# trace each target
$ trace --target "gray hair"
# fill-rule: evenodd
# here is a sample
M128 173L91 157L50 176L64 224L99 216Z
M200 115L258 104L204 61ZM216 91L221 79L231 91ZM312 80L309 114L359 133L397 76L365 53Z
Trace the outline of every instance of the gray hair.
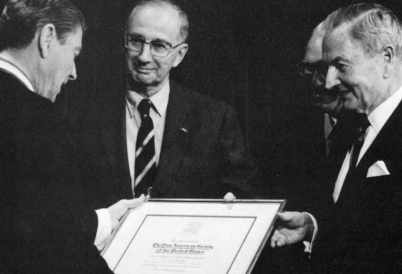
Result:
M379 4L371 3L359 3L343 7L335 11L328 16L328 27L330 31L345 23L349 24L348 33L352 39L353 39L361 45L367 54L371 55L375 53L378 53L388 45L395 46L395 56L402 57L402 23L392 11Z
M140 0L140 1L136 3L134 8L131 13L133 12L135 8L143 6L155 6L164 7L168 6L172 8L177 11L179 18L180 29L179 32L180 37L183 41L181 42L185 42L187 40L189 32L189 25L188 18L186 14L181 8L181 7L174 3L173 1L169 0Z

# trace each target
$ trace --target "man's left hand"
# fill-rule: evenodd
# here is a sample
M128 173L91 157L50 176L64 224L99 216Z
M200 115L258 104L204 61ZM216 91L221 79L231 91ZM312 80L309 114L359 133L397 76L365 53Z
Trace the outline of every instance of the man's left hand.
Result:
M112 224L112 231L116 228L120 220L128 210L139 206L143 203L145 199L145 195L141 195L139 198L128 200L121 200L108 208Z

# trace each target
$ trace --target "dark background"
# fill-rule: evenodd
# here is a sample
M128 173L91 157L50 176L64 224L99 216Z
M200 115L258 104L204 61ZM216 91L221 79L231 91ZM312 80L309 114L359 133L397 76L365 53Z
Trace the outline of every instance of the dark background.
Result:
M188 15L190 23L189 51L180 66L172 72L171 78L182 85L194 90L223 100L235 107L248 145L253 156L259 163L262 170L270 170L269 164L276 159L273 150L278 141L288 137L290 143L296 136L285 136L287 122L303 115L308 111L307 90L297 73L295 64L303 59L306 44L314 27L323 20L331 12L344 5L362 1L330 0L176 0ZM79 115L85 108L86 100L105 91L105 85L112 86L116 75L122 75L124 60L123 31L125 21L132 8L134 0L72 0L84 14L88 28L83 40L83 50L77 62L78 79L64 86L57 100L64 117L78 117L74 122L79 122ZM401 17L402 9L402 1L374 1L380 3L391 9ZM1 0L2 6L8 1Z
M285 138L275 129L283 126L286 122L304 114L308 110L307 90L298 77L295 64L303 58L306 44L312 31L328 14L341 6L360 1L298 0L178 0L177 2L188 15L190 23L189 52L179 67L172 72L171 78L183 85L196 91L224 100L236 108L251 153L260 164L262 169L269 169L269 164L274 158L272 150L277 140ZM83 12L87 20L88 28L83 41L83 50L77 63L78 79L64 87L57 101L61 105L65 115L76 112L88 96L97 95L105 83L113 84L113 77L123 72L123 26L134 2L134 0L108 0L86 1L73 1ZM395 11L399 16L402 6L401 1L376 1Z
M307 97L308 91L298 75L295 64L303 59L306 45L312 31L328 14L342 6L362 1L331 0L176 0L187 14L190 22L189 51L180 66L172 72L171 78L186 87L228 102L237 110L246 141L252 155L258 163L267 181L276 176L275 167L279 158L291 161L292 155L277 155L276 145L284 142L295 142L299 138L298 129L303 129L304 123L296 124L288 121L298 121L309 111ZM116 75L122 75L124 56L123 29L125 21L135 0L72 0L84 14L88 28L83 40L83 50L77 62L78 79L64 86L56 102L67 122L78 123L88 99L109 91L105 86L112 87ZM286 267L294 268L292 273L300 273L300 265L296 263L297 257L292 257L293 265L283 261L290 257L288 253L281 254L277 251L275 260L271 258L270 263L275 262L276 273L290 273ZM401 18L402 12L402 1L398 0L376 1L391 9ZM288 169L297 169L293 163L288 163ZM255 269L265 269L265 265L260 265ZM7 1L1 0L2 6ZM286 125L293 125L293 130ZM111 87L110 92L115 92Z

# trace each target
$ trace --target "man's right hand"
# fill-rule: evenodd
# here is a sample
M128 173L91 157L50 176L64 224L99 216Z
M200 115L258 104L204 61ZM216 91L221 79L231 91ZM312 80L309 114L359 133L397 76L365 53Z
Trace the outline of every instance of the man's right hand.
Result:
M281 213L277 213L277 227L271 239L271 248L279 247L296 243L301 241L312 236L314 229L313 221L311 219L310 215L304 212L285 212Z

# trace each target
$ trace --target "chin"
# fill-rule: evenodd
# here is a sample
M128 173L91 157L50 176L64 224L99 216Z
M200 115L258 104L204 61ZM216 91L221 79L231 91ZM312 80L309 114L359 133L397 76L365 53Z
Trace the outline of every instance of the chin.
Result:
M154 77L152 77L141 75L135 74L137 75L132 75L133 77L133 81L139 84L145 85L149 85L155 82L155 81Z

